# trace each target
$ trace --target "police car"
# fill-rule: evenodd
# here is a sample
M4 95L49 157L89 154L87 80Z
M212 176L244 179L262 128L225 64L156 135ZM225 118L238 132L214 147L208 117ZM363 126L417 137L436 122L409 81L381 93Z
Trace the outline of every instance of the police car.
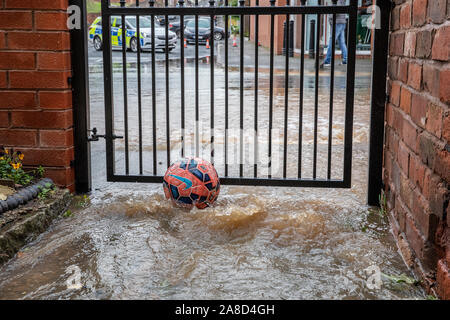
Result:
M126 48L134 52L138 52L137 17L125 17L126 27ZM149 50L152 48L151 27L151 19L146 17L140 16L140 34L141 50ZM89 28L89 39L93 44L96 51L101 51L103 47L102 32L102 21L101 17L98 17ZM122 20L120 16L111 16L111 44L113 48L122 48ZM165 52L166 46L166 34L164 28L158 27L157 28L155 23L155 49L160 49ZM175 48L177 43L177 37L175 33L171 31L168 31L168 50L169 52Z

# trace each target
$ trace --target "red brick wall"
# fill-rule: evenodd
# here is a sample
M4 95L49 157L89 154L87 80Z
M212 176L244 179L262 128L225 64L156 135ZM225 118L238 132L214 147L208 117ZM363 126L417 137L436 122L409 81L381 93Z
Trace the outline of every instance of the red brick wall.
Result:
M283 25L286 19L286 15L275 15L274 38L274 50L275 54L280 55L282 54L283 44L283 31L284 33ZM259 15L259 32L258 36L260 44L265 47L270 47L271 21L271 17L268 15ZM255 38L255 16L250 16L250 38L253 42ZM259 0L259 6L270 6L270 0ZM283 6L286 4L286 0L277 0L277 6ZM256 0L251 0L250 2L252 6L256 6Z
M392 13L388 70L388 92L390 97L386 110L384 168L384 177L388 206L394 234L399 240L400 248L405 257L412 253L412 258L407 261L423 279L428 290L438 293L441 298L450 299L450 230L449 197L450 169L450 111L449 107L450 99L450 3L446 0L394 0L396 5Z
M74 190L74 173L69 164L73 158L73 124L71 91L68 79L71 75L70 38L66 25L68 0L0 0L0 145L10 146L20 150L25 154L24 165L31 167L41 165L46 168L46 176L50 177L59 185Z

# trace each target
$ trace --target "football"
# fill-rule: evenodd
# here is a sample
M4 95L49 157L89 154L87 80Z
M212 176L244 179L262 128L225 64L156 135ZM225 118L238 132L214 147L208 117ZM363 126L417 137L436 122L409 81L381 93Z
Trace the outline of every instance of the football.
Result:
M184 207L191 208L195 206L200 209L210 206L216 201L220 191L220 183L218 175L213 165L209 162L199 158L184 158L172 164L166 171L163 182L164 191L166 198L171 199L176 203Z

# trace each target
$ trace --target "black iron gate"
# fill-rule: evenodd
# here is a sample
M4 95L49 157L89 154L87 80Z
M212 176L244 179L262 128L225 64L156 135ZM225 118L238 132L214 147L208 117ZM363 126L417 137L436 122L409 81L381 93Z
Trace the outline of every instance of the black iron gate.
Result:
M229 120L232 104L230 82L229 50L228 31L223 45L225 54L222 71L224 79L224 108L220 110L215 106L215 74L214 53L217 49L213 35L207 39L211 48L209 57L213 59L210 64L209 123L210 136L207 140L210 147L209 160L215 164L218 159L215 150L216 119L219 112L224 116L224 135L222 159L224 166L220 174L221 184L349 188L351 184L353 114L354 100L357 9L357 0L350 0L350 5L341 6L335 5L325 6L308 5L306 0L302 0L295 6L276 6L276 0L270 0L270 6L259 6L259 1L255 0L255 6L247 7L242 0L233 8L226 0L216 7L216 1L210 0L208 6L199 6L197 0L194 7L185 7L184 0L179 0L177 6L169 7L167 0L164 7L157 7L154 0L148 1L148 6L140 7L141 1L137 0L135 6L126 6L126 0L120 0L120 7L107 0L102 0L102 14L106 131L107 181L136 182L161 182L166 167L175 159L171 159L171 118L180 117L179 156L198 156L201 147L198 135L200 115L199 44L199 20L209 16L210 30L214 30L216 17L223 17L225 31L230 29L230 16L238 16L240 22L237 41L239 47L239 97L237 118ZM334 100L335 54L332 54L330 78L328 114L328 136L325 177L318 177L318 133L319 83L320 31L316 32L313 107L311 177L304 176L305 165L302 161L304 152L302 140L306 125L303 120L305 95L311 94L304 91L305 71L305 15L315 15L319 21L328 14L333 17L332 29L333 41L335 36L337 14L346 14L348 18L348 64L346 70L344 140L342 163L332 161L333 108ZM280 175L273 174L273 152L272 131L274 123L274 113L276 106L274 102L275 16L285 16L288 22L292 16L301 17L301 52L298 72L300 81L297 105L298 110L297 149L294 161L296 166L294 177L288 169L292 169L292 162L288 164L287 151L289 142L288 133L293 130L287 128L290 117L289 85L291 69L289 55L284 56L284 92L283 125L279 128L282 132L282 156L280 162ZM372 91L377 97L372 97L371 152L369 163L371 182L369 186L369 204L373 205L382 185L381 172L382 155L373 153L382 147L385 97L386 51L389 20L390 1L378 1L382 11L381 21L383 30L377 30L375 39L374 62L383 63L379 73L374 69ZM120 136L115 134L115 111L112 50L111 17L122 17L123 34L127 35L126 17L134 17L137 22L137 36L146 38L137 42L137 89L137 102L134 106L128 99L127 66L127 47L131 45L126 35L120 43L122 50L121 54L123 131ZM169 16L179 16L180 24L188 17L195 20L195 54L194 91L195 95L194 114L186 113L186 95L184 28L180 29L180 49L179 70L181 82L179 90L180 101L171 101L171 90L169 54ZM243 160L245 120L244 103L244 46L253 46L254 54L253 105L254 133L254 163L249 166ZM260 31L258 27L261 16L270 16L270 54L268 88L268 99L260 102L258 87L260 83L258 53ZM155 19L158 15L164 17L165 60L164 65L165 83L157 83L156 79L155 38L156 30ZM145 39L150 42L151 68L151 101L144 101L142 94L146 94L141 76L141 45L147 45ZM138 116L138 146L137 157L130 158L128 112L131 107L136 107ZM233 145L229 140L230 120L239 122L239 136L236 143L239 155L238 168L233 175L228 152ZM151 159L148 163L145 158L143 126L147 116L142 112L147 103L151 106ZM195 119L196 138L191 154L186 148L186 123ZM243 16L253 16L253 43L244 40ZM156 97L157 87L165 89L165 121L157 121L157 113L162 111ZM163 157L158 150L157 135L162 128L166 131L166 153ZM140 17L150 17L151 32L141 36ZM259 149L262 144L267 150L266 172L262 174ZM86 162L76 158L77 176L87 181L88 173L80 169ZM117 171L116 157L118 151L124 156L122 174ZM334 180L331 173L338 165L342 165L342 177ZM268 118L262 127L258 121L263 117L261 110L264 106L268 108ZM79 147L89 144L85 136L79 132ZM124 152L116 150L115 142L119 137L122 142ZM267 132L268 141L259 142L260 132ZM137 159L137 173L131 173L130 166ZM73 64L75 77L78 69L86 63ZM179 113L171 113L171 107L179 104ZM83 52L74 52L74 57L82 57L87 55ZM285 44L288 49L293 38L287 38ZM74 39L80 34L73 31ZM335 40L331 48L335 52ZM83 95L75 91L74 96Z

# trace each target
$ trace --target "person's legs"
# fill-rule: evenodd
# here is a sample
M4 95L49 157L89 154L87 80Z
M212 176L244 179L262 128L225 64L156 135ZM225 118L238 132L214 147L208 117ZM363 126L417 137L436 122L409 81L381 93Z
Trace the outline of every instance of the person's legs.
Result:
M345 36L345 32L346 24L337 24L336 28L337 38L338 42L339 40L339 44L342 54L342 61L345 65L347 62L348 51L347 49Z
M324 61L324 64L327 65L331 63L332 46L332 33L330 33L330 37L329 37L327 53L326 57Z

